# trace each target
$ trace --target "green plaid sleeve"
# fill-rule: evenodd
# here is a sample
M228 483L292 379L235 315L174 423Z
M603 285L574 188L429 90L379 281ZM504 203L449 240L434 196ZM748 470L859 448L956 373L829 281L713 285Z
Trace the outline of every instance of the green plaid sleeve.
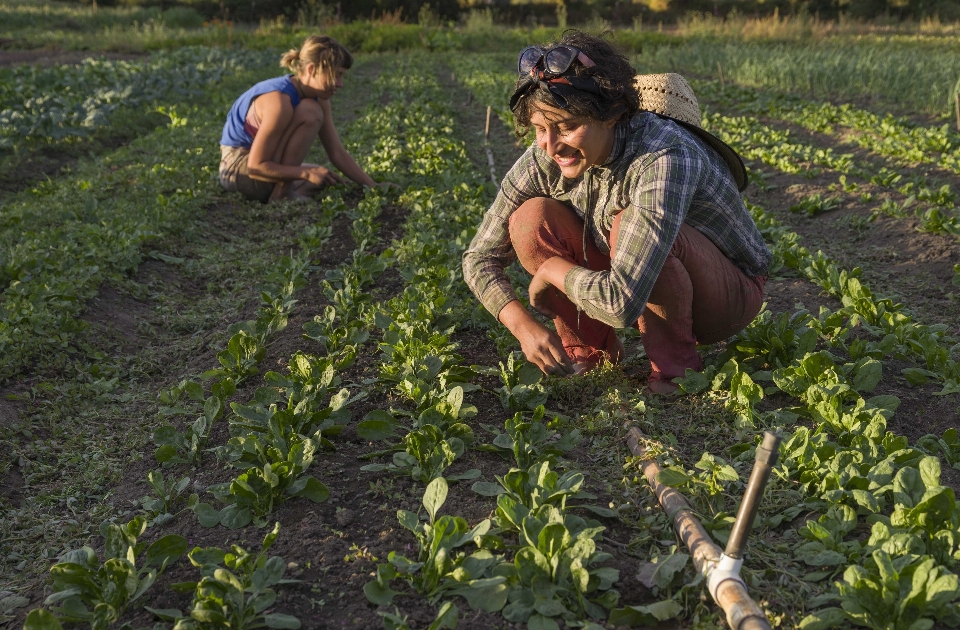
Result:
M698 185L705 171L702 156L685 145L676 145L644 156L628 173L629 203L622 214L616 252L611 260L611 271L594 271L581 267L574 267L565 276L564 289L569 298L591 317L618 328L630 326L642 313L650 293L686 217Z
M467 284L483 305L495 318L507 303L518 299L504 270L516 257L509 237L509 219L513 212L527 200L536 197L548 196L549 185L546 173L538 162L532 145L514 165L504 178L494 202L487 212L470 245L463 255L462 263L464 278Z

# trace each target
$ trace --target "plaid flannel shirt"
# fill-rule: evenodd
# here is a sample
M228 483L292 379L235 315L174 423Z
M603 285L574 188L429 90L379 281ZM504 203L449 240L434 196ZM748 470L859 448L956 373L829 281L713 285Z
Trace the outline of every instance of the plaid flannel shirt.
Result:
M596 271L576 266L565 275L564 292L588 316L622 329L641 316L652 288L684 222L710 239L720 251L748 276L766 275L771 254L743 202L728 166L718 153L680 125L644 111L616 126L614 146L607 161L578 179L564 179L556 162L534 143L505 175L500 190L463 257L464 279L475 295L494 316L517 297L503 269L516 258L508 232L509 217L523 202L536 197L554 198L570 206L581 219L590 211L590 235L603 253L610 253L609 234L614 217L622 211L617 249L611 261L611 271Z

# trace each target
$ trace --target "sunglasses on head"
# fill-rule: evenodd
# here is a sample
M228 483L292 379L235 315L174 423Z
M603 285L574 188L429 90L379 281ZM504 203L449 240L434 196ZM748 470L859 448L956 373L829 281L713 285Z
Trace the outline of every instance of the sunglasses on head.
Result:
M586 67L592 67L596 65L590 58L576 47L566 44L562 44L545 50L537 46L530 46L522 50L518 57L518 74L523 75L529 75L534 73L538 67L542 67L542 73L556 76L568 71L575 59Z

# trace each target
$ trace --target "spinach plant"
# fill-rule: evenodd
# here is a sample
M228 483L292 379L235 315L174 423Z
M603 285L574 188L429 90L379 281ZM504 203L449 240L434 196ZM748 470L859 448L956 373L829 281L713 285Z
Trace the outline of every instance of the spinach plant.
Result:
M357 326L358 321L353 321L337 326L337 313L335 307L327 305L324 310L323 314L315 316L313 321L303 324L304 338L319 342L328 354L336 353L350 346L357 346L366 342L369 338L369 332L361 326Z
M520 548L514 557L509 603L502 611L508 621L526 623L529 629L548 628L559 630L557 618L572 622L588 617L602 621L607 615L606 611L615 607L619 599L619 593L611 587L619 580L619 570L609 567L594 566L613 558L609 553L597 551L595 540L603 531L604 527L592 527L582 518L562 512L559 508L549 505L541 509L537 515L529 514L522 519L520 526Z
M154 517L150 525L157 525L171 520L176 512L176 506L190 482L190 477L184 477L180 479L172 478L165 480L163 474L159 471L150 471L147 475L147 481L154 494L141 498L141 506ZM190 495L187 508L191 508L198 500L196 495Z
M64 622L88 623L93 630L105 630L122 616L129 604L143 596L169 564L175 562L186 549L186 538L173 534L162 537L148 547L137 539L147 530L146 520L139 516L123 526L105 522L100 528L104 541L104 557L102 561L91 547L66 552L51 569L53 593L45 601L55 619ZM38 613L28 617L24 630L39 630L51 627L45 623L52 623L49 615ZM142 561L141 566L137 566L138 559Z
M471 543L477 544L490 529L491 523L486 519L471 529L463 518L446 515L436 518L448 494L448 483L442 478L437 478L427 485L422 502L429 519L428 523L422 523L417 514L403 510L398 512L399 523L415 535L419 548L417 560L413 561L391 551L387 563L378 564L375 580L367 583L363 589L367 597L373 604L382 605L389 604L399 593L391 588L391 582L396 579L402 580L434 604L442 597L457 595L463 596L472 608L493 612L500 610L506 602L507 593L506 578L496 574L504 560L485 549L480 549L469 555L458 553L457 549Z
M148 609L162 619L175 622L174 630L213 630L221 628L248 630L264 628L296 630L301 627L299 620L292 616L280 613L264 613L276 603L277 595L273 587L297 581L282 579L287 565L280 556L267 556L267 552L274 543L279 533L280 526L278 522L265 537L259 553L255 555L235 544L227 551L217 548L195 548L187 554L191 564L199 569L201 578L198 582L175 583L171 588L180 592L193 592L193 602L187 615L176 609Z
M556 431L549 429L543 421L546 411L541 404L534 411L532 416L528 421L520 411L505 421L504 429L502 433L491 427L484 427L496 435L491 444L478 445L477 450L499 453L504 458L513 457L518 468L527 469L536 462L545 461L555 463L557 458L576 447L582 440L582 436L578 428L561 435Z
M165 467L183 463L196 465L201 463L213 426L222 414L224 406L223 401L237 390L233 378L224 378L212 386L213 394L204 401L202 414L181 433L173 425L166 424L156 429L153 436L154 442L158 447L155 453L155 459Z

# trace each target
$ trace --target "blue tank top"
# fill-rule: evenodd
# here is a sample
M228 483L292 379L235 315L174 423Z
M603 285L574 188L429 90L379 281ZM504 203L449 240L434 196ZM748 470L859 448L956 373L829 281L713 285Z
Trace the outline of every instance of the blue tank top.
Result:
M294 108L298 105L301 99L298 91L292 80L292 74L262 81L256 84L240 96L234 103L229 111L220 144L232 147L250 148L254 139L245 127L246 118L250 107L254 99L266 93L278 91L288 95Z

